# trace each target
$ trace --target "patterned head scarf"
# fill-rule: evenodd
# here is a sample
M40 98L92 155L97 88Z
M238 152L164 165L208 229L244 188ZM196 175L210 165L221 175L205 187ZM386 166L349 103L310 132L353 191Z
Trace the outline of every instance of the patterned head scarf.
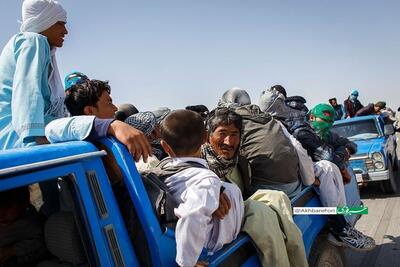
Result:
M311 121L311 124L316 133L324 140L326 141L329 137L330 135L330 131L333 125L335 111L331 105L327 104L319 104L314 107L314 108L310 110L310 114L317 118L319 118L323 120L321 121Z
M155 115L151 112L140 112L133 115L132 115L125 119L125 123L126 123L139 130L143 132L146 136L150 136L150 135L153 131L155 129L156 123L156 119Z
M169 108L165 107L161 107L156 110L155 110L151 112L155 115L157 123L160 124L161 122L171 111Z

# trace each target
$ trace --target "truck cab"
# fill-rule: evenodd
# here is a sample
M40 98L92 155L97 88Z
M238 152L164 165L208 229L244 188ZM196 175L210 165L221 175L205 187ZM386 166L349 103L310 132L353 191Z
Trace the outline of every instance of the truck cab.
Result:
M96 146L90 143L81 141L39 146L0 152L0 191L26 186L56 182L61 202L59 210L49 215L44 225L44 239L50 255L36 265L40 267L58 266L176 266L175 260L176 248L174 230L159 224L141 178L135 167L135 163L125 147L113 138L105 138ZM307 256L311 266L345 266L343 249L332 245L327 240L327 217L320 215L294 215L294 221L302 232ZM241 233L235 241L226 245L214 255L202 254L201 259L208 262L210 266L260 266L255 246L248 235ZM292 200L292 205L298 207L321 207L319 199L313 187L305 187L300 196ZM114 176L116 172L107 167L108 156L112 156L117 165L117 173L123 178L117 183ZM132 208L130 216L126 216L126 205ZM119 196L121 192L127 197L122 199Z
M356 175L358 184L365 183L379 182L381 186L382 191L386 193L393 193L397 192L395 171L398 169L398 163L396 155L396 139L394 135L394 127L390 124L386 124L383 117L375 115L371 115L352 118L335 122L332 131L356 143L358 147L357 153L350 158L350 165Z

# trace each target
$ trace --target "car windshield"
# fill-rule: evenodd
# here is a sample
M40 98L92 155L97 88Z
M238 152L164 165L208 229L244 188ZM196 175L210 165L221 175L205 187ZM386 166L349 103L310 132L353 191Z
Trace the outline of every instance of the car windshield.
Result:
M379 136L379 133L376 127L375 121L373 120L365 120L361 121L358 121L338 124L333 126L332 131L340 136L345 137L352 141L358 140L369 139L375 138Z

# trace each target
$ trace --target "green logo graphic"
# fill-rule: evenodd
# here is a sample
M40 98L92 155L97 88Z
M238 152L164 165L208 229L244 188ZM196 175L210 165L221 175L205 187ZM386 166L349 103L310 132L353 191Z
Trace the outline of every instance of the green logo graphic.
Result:
M361 206L355 207L350 207L345 206L341 207L337 207L337 211L336 209L337 214L345 215L360 214L368 214L368 207Z

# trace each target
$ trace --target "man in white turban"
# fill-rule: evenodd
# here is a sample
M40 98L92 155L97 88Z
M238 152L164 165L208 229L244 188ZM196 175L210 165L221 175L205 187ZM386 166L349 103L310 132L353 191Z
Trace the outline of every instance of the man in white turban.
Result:
M59 74L55 56L56 48L63 46L64 36L68 33L65 25L67 18L66 12L57 1L49 0L24 0L22 7L22 22L20 32L12 37L3 50L0 56L0 150L32 145L46 142L44 130L46 124L56 118L64 117L65 113L63 85Z

